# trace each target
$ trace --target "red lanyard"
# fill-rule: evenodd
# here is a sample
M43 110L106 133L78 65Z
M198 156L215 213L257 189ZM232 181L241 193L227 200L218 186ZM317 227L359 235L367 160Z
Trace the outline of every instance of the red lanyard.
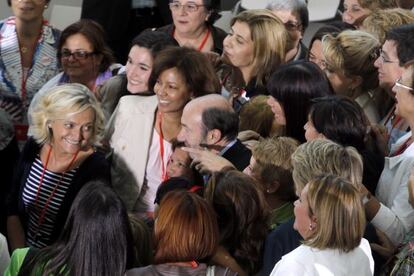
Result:
M202 50L207 42L207 41L209 37L211 32L210 28L207 28L207 31L202 41L198 47L197 49L198 51L202 51ZM172 34L173 37L175 37L175 29L174 27Z
M393 157L401 154L411 145L412 141L411 142L411 137L407 139L398 149L398 150L391 155L389 156Z
M162 172L161 177L162 181L164 181L168 179L166 168L164 160L164 138L162 128L162 115L159 111L158 115L159 121L159 140L160 152L161 166L161 170Z
M74 155L74 156L69 164L65 170L62 174L58 182L55 186L51 194L48 198L45 205L41 211L40 214L38 221L38 226L37 233L40 229L40 227L43 223L46 212L49 206L51 200L55 194L58 187L59 187L62 180L65 174L73 164L75 160L78 155L79 151ZM42 169L42 173L39 181L39 185L37 190L35 199L34 204L37 209L39 208L38 203L39 194L43 183L45 171L46 171L47 167L50 157L52 149L50 146L47 156L45 164Z

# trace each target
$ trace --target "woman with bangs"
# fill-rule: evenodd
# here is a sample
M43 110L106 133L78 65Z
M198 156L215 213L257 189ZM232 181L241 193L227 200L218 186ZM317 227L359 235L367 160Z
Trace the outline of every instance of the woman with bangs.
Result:
M363 237L365 226L365 216L358 189L348 181L340 177L329 175L317 177L308 183L301 192L299 198L295 203L295 221L293 226L300 234L304 240L302 245L284 256L274 267L271 276L286 275L357 275L366 276L373 275L374 269L374 264L369 243Z
M335 35L328 34L323 37L322 41L323 53L326 65L325 72L330 82L335 93L349 97L357 102L363 109L371 123L377 123L380 119L378 111L374 101L375 94L379 84L378 79L378 72L374 65L375 60L378 56L380 45L379 41L372 35L363 31L353 30L347 30Z
M268 94L266 87L267 82L272 72L282 64L285 63L286 51L291 48L291 43L289 35L280 19L269 10L249 10L240 13L231 20L231 31L223 41L224 49L222 57L223 64L218 69L218 74L223 86L222 90L222 94L231 100L236 111L240 110L244 103L248 101L251 97L262 94Z

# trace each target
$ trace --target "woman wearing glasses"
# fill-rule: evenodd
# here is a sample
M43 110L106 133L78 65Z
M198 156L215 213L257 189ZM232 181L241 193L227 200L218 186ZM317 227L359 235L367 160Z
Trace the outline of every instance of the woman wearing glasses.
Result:
M28 246L38 248L42 248L51 244L57 239L61 231L72 203L76 195L87 181L99 179L110 182L109 166L102 153L96 152L93 145L98 141L103 130L104 125L103 114L96 99L86 86L79 84L63 84L45 92L39 103L32 111L32 133L33 137L29 139L24 148L18 163L7 207L8 217L7 221L8 237L12 249Z
M218 12L220 1L216 0L173 0L169 4L173 20L173 24L162 27L157 30L166 32L176 40L180 46L190 47L202 52L210 52L212 51L221 54L223 50L223 40L227 34L222 30L212 25L219 17Z
M58 61L56 57L57 48L60 32L47 24L43 17L43 12L48 6L50 0L36 0L32 1L22 0L8 0L7 3L11 8L14 15L0 22L0 108L4 108L8 112L12 119L16 130L16 137L22 143L26 140L27 126L27 109L36 92L50 79L58 73Z
M384 169L379 180L375 195L375 197L365 190L364 200L367 219L388 236L395 246L401 243L405 235L410 231L414 229L414 210L409 203L409 197L407 191L407 187L410 173L414 167L414 138L411 131L405 135L398 139L391 147L389 155L385 159ZM395 82L393 89L396 100L396 105L395 114L400 116L408 122L411 130L414 128L414 111L413 64L404 71L401 78Z
M29 123L31 111L35 107L45 91L55 86L67 83L79 83L85 85L94 93L97 89L118 70L117 64L113 64L114 60L112 53L105 41L105 34L101 26L92 20L87 19L83 19L70 25L64 29L61 35L58 46L58 55L63 71L48 81L36 95L30 105L29 112Z
M106 80L112 76L112 71L114 59L111 51L106 44L104 31L100 25L92 20L83 19L70 25L64 29L61 35L58 47L58 54L63 70L63 71L43 86L42 90L64 83L80 83L88 87L92 92Z

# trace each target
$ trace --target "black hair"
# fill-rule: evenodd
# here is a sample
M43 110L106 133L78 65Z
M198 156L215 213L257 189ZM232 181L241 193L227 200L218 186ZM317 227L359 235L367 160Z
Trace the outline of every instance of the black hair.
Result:
M219 0L203 0L203 3L210 14L209 18L208 18L206 23L210 25L211 25L222 16L219 14L221 3L221 1Z
M397 55L399 59L399 65L402 66L414 59L414 24L407 24L399 26L390 29L386 34L385 40L390 40L394 41L396 45Z
M286 118L285 135L296 139L301 142L306 142L303 126L306 122L310 105L312 99L328 95L332 95L333 91L328 79L322 70L314 63L306 61L295 61L281 66L273 73L268 83L267 88L271 95L278 101L282 108Z
M239 118L236 112L232 110L223 109L215 107L207 108L202 112L202 121L204 133L203 134L204 138L209 130L218 129L221 133L222 139L226 139L227 141L231 141L237 138L239 126Z
M109 185L101 181L90 181L80 190L73 202L61 234L57 241L52 245L40 250L26 266L21 268L19 275L33 275L41 271L42 275L72 275L109 276L124 275L126 269L131 267L134 258L132 236L127 211L122 201Z
M167 33L149 29L143 31L132 40L130 47L137 46L142 47L147 49L151 52L153 59L156 57L157 53L169 46L179 46L176 40Z
M309 118L316 130L327 138L343 146L353 146L359 151L364 151L367 132L369 127L369 121L362 108L353 100L347 97L336 95L314 99L313 104L310 109L309 114Z
M155 199L154 203L156 204L160 204L164 196L168 193L172 191L179 190L192 191L194 190L198 195L202 196L203 194L203 186L198 186L193 183L190 182L190 180L184 177L171 177L161 183L157 190Z

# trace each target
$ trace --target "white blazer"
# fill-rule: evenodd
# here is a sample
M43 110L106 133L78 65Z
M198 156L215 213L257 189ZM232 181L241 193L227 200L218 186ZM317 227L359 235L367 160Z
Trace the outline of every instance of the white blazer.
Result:
M156 96L137 96L125 96L121 98L107 126L106 136L109 141L112 152L112 159L111 170L112 184L115 190L120 196L126 205L128 211L138 211L138 201L144 181L151 139L154 128L155 116L158 101Z
M381 202L381 206L378 212L371 222L379 229L385 233L395 245L401 243L406 233L414 228L414 210L408 201L408 179L412 169L414 168L414 144L411 144L402 154L392 157L386 157L383 171L379 180L376 191L376 197ZM391 153L395 152L412 134L410 132L398 139L391 149Z

